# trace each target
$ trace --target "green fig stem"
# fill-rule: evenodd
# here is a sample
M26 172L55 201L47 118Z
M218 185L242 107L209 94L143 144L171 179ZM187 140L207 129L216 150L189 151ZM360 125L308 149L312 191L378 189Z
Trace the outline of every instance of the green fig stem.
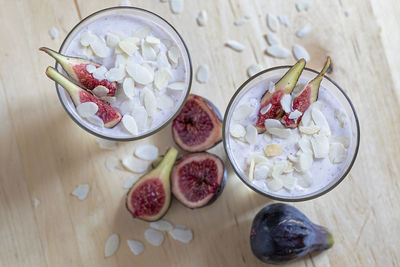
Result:
M334 243L334 238L332 234L330 233L328 229L322 226L316 225L314 225L316 234L313 246L313 250L319 251L328 249L332 247Z
M169 180L169 177L170 173L178 155L178 151L176 148L172 147L171 147L163 158L162 160L155 169L150 172L152 173L156 173L160 175L160 177L167 177Z
M79 95L79 91L84 90L72 82L54 68L52 67L47 67L46 71L46 75L51 79L58 83L64 88L68 91L76 106L80 104Z
M296 64L292 66L284 76L275 84L275 88L279 90L283 89L284 90L286 94L291 93L296 85L299 78L305 66L306 62L304 59L300 59Z
M316 101L318 94L319 88L323 78L330 65L331 61L330 57L328 56L323 69L321 71L312 81L310 81L308 85L311 89L312 96L311 96L314 101Z
M39 50L44 52L46 53L55 59L56 59L62 66L64 62L67 58L64 56L49 48L45 47L41 47L40 49L39 47Z

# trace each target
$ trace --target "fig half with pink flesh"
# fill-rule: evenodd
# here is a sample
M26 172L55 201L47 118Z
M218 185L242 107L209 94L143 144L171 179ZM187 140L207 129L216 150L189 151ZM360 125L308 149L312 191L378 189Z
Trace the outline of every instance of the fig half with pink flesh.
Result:
M205 152L200 153L193 153L185 156L177 161L172 171L171 178L172 193L182 204L190 208L199 208L210 204L222 193L226 179L226 170L222 161L219 157L213 154Z
M291 67L288 71L275 85L275 89L273 93L267 91L263 96L260 103L260 109L259 109L257 121L255 126L259 133L263 133L266 129L265 128L265 119L277 119L281 118L284 113L283 109L280 102L282 98L285 94L289 94L293 91L300 76L304 68L306 63L304 59L300 59L296 64ZM263 111L267 108L267 110L263 115ZM268 109L268 104L270 106Z
M60 84L63 88L67 90L76 107L77 105L87 102L93 102L98 106L98 110L95 115L102 119L105 128L111 128L121 121L122 117L120 113L114 108L104 101L97 98L87 91L75 84L57 71L57 70L49 66L46 70L46 75L51 79Z
M173 121L172 128L173 137L176 144L184 150L190 152L197 152L204 151L219 143L222 139L222 121L220 116L214 105L210 104L211 103L198 95L190 94L181 111Z
M147 221L155 221L161 218L167 211L170 205L171 199L170 177L171 171L175 163L178 152L175 148L171 147L157 167L140 178L139 181L134 184L127 194L126 205L127 208L134 218L138 218Z
M40 50L45 52L56 60L63 68L68 75L74 80L78 82L83 86L89 90L92 90L96 87L100 85L104 86L109 89L108 96L114 96L117 88L116 82L111 82L105 79L101 80L94 78L93 74L88 72L86 68L89 65L93 65L97 68L101 66L96 63L86 60L79 58L73 57L69 57L62 55L51 49L42 46L39 50Z
M330 57L328 57L324 66L322 70L313 80L309 82L296 98L293 100L293 104L292 106L293 110L298 110L303 114L309 108L311 104L317 100L320 86L323 78L329 67L331 62ZM296 128L301 120L302 118L302 114L297 120L289 118L290 113L286 113L281 119L281 123L285 126L289 128Z

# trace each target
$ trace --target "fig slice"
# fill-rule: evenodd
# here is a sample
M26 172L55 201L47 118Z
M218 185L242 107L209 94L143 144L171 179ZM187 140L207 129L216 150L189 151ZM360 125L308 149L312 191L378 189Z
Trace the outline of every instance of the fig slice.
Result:
M175 162L178 152L174 147L171 147L163 158L159 165L154 169L140 178L132 187L127 194L126 203L127 208L134 218L138 218L147 221L157 221L166 213L170 205L171 199L170 177L171 171Z
M190 94L181 111L173 121L172 126L172 131L174 140L179 147L188 152L197 152L204 151L219 143L222 139L222 118L219 112L213 104L207 100L197 95Z
M283 109L281 105L281 100L285 94L290 94L293 90L304 68L306 63L304 59L300 59L297 63L290 68L286 73L275 85L275 89L272 93L268 90L263 96L260 103L260 108L258 114L258 118L255 126L260 134L266 131L264 123L266 119L277 119L281 118L284 113ZM270 103L271 105L264 114L265 109Z
M42 47L38 49L45 52L56 60L63 68L70 77L74 80L80 83L81 85L89 90L92 90L98 86L101 85L109 89L108 96L114 96L117 88L116 82L111 82L105 79L101 80L94 78L93 74L88 71L87 68L88 65L92 65L99 69L100 65L99 64L86 60L80 58L72 57L68 57L61 54L53 50L46 47Z
M281 123L285 126L289 128L296 128L300 122L302 118L302 114L309 108L311 104L317 100L319 91L319 88L323 78L330 65L331 61L329 55L323 68L319 74L315 78L309 82L306 86L293 101L292 109L302 113L297 119L290 118L290 113L286 113L281 119Z
M222 193L226 179L226 170L222 161L218 156L207 152L203 152L199 153L193 153L185 156L176 163L171 174L171 180L172 192L177 199L184 205L192 209L199 208L212 203Z
M52 67L48 67L46 70L46 75L51 79L58 83L67 90L76 106L87 102L91 102L95 103L98 107L98 111L94 114L99 117L103 122L105 128L111 128L121 121L122 116L119 112L107 103L97 98L87 91L75 84L57 71L57 70Z

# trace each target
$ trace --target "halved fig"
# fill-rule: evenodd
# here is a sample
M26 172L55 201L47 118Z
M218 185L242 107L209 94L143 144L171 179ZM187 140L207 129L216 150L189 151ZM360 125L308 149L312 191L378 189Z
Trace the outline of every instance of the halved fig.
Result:
M173 121L172 128L173 137L177 145L187 152L197 152L204 151L214 146L222 140L222 119L217 108L207 100L197 95L190 94L184 106L181 111Z
M155 221L161 218L167 211L170 205L171 199L170 177L171 171L176 159L178 152L175 148L171 147L159 165L154 169L145 175L141 177L139 181L134 184L127 194L126 207L133 217L148 221Z
M42 47L38 50L40 50L45 52L56 60L63 68L70 77L74 80L78 82L83 86L89 90L92 90L96 87L100 85L104 86L109 89L108 96L114 96L117 88L116 82L111 82L105 79L99 80L93 77L93 74L88 72L86 68L89 65L93 65L98 69L100 65L91 61L79 58L73 57L68 57L58 53L55 51L46 47Z
M226 170L222 161L219 157L213 154L205 152L200 153L193 153L185 156L176 162L171 174L171 180L172 192L177 199L184 205L190 208L199 208L212 203L222 193L226 179Z
M293 119L289 118L290 113L287 113L282 117L281 122L283 125L289 128L296 128L300 122L302 118L302 114L309 108L311 104L317 100L319 91L319 88L323 78L329 67L331 61L329 55L324 66L324 67L320 73L311 81L307 85L293 101L293 110L297 110L302 113L297 119Z
M296 64L291 67L288 71L275 85L275 91L272 93L268 91L264 94L261 100L260 105L260 109L258 113L258 118L255 126L260 134L265 131L265 123L264 125L266 119L277 119L281 118L284 113L283 109L280 102L282 98L285 94L289 94L293 91L306 63L304 59L300 59Z

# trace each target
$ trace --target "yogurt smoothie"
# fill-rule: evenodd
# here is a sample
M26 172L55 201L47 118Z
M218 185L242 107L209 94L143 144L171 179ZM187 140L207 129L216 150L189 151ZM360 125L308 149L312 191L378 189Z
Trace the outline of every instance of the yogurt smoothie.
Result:
M325 88L321 86L319 90L318 99L305 111L297 128L293 129L286 128L277 120L268 120L266 133L254 134L254 128L260 108L260 100L267 90L274 91L274 84L282 77L276 77L271 79L260 81L243 94L232 108L232 115L226 125L229 129L230 134L226 141L229 148L228 153L233 165L241 173L241 177L246 177L258 190L283 198L302 197L313 193L325 187L332 182L337 180L344 172L349 158L348 147L351 146L352 138L350 123L343 106L338 99ZM300 77L299 82L290 96L291 100L302 91L308 81ZM289 106L288 112L296 112ZM280 130L274 132L270 127ZM282 105L286 104L281 101Z
M116 90L115 95L110 95L105 88L100 87L91 91L94 95L108 103L122 114L123 118L114 128L106 128L97 120L85 118L74 106L70 98L66 97L67 103L80 123L95 132L107 137L116 138L129 138L146 134L160 127L173 117L185 99L190 81L190 64L187 53L181 40L171 33L173 29L161 24L147 16L141 16L139 12L135 14L114 14L98 18L85 26L73 36L63 53L68 56L84 58L102 66L98 67L89 65L85 68L94 78L116 83Z

